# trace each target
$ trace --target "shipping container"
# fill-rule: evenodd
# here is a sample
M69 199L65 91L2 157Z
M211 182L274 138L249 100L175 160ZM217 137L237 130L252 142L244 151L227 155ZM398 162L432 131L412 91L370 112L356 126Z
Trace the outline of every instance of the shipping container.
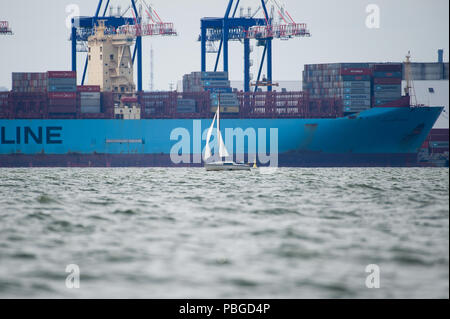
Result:
M228 72L201 72L201 79L221 79L228 80Z
M344 100L343 102L344 106L365 106L369 107L371 106L371 102L370 99L365 99L367 100Z
M45 80L47 79L47 75L46 73L26 72L16 72L12 73L12 79L13 81L22 80Z
M239 106L221 106L220 108L220 112L223 113L239 113ZM217 112L217 106L212 106L210 109L211 112L213 113Z
M82 108L84 106L89 107L94 107L99 106L101 105L100 100L80 100L80 104Z
M47 89L47 79L45 73L12 73L12 90L15 92L26 93L41 92L45 92Z
M351 87L353 88L344 88L343 91L344 94L371 94L371 90L370 87L359 88L355 88Z
M71 99L75 100L76 98L77 97L75 92L49 92L48 94L48 98L51 99Z
M90 85L92 86L77 86L77 91L80 92L84 92L82 93L89 92L100 92L100 86L96 86Z
M372 73L372 72L370 68L342 68L340 74L341 75L366 75L370 76Z
M177 105L180 106L194 106L195 108L196 104L196 100L192 99L177 99Z
M373 71L376 72L402 72L403 64L401 63L386 63L382 64L376 64L372 66Z
M89 106L81 105L81 113L101 113L101 110L100 105L96 106Z
M74 71L48 71L47 74L48 78L76 78L76 72Z
M219 97L211 97L211 100L219 101L217 100L224 101L233 101L237 100L237 96L231 97L222 97L222 95L219 99Z
M201 83L205 88L209 87L212 88L229 87L230 87L230 81L208 80L210 81L202 81Z
M342 82L344 88L350 88L348 87L355 88L359 88L363 87L370 88L371 84L371 82L369 81L344 81L346 82Z
M81 99L100 99L101 95L100 92L80 92L79 95Z
M377 99L375 98L374 101L374 105L377 106L383 105L394 101L399 100L395 98Z
M235 93L211 93L210 96L212 98L219 98L219 95L221 99L233 98L233 99L237 98L237 94Z
M205 92L206 91L213 93L230 93L232 92L232 88L230 87L214 88L212 88L208 87L210 88L205 88Z
M184 106L178 105L176 109L178 113L196 113L196 107L194 106L190 106L186 105Z
M343 99L346 100L354 100L352 99L359 100L365 100L370 99L370 94L344 94Z
M380 100L384 100L389 99L396 100L401 98L402 97L401 92L375 92L374 95L375 99Z
M342 81L369 81L371 80L371 76L369 75L342 75L341 78Z
M449 142L429 142L429 147L433 153L442 152L448 152L449 148Z
M233 101L221 101L220 104L222 106L239 106L240 104L241 103L237 100ZM211 100L210 106L218 106L219 104L217 100L215 101Z
M402 78L402 72L373 72L373 77L376 78Z
M370 68L370 67L369 63L338 63L333 65L336 67L347 68Z
M374 84L386 84L397 85L401 85L402 81L402 79L400 78L374 78L373 80Z
M53 85L49 85L48 88L48 92L76 92L76 85L57 85L59 86Z
M381 85L374 85L374 90L375 92L378 91L390 90L395 91L401 91L402 86L400 85L384 85L379 84Z
M74 78L48 78L47 81L49 85L75 85L76 87L76 79Z

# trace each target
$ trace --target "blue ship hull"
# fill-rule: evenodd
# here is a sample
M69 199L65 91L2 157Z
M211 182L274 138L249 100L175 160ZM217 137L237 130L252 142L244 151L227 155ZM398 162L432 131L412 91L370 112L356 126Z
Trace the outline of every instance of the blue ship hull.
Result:
M253 162L255 156L261 165L274 164L262 159L259 154L270 154L277 157L276 166L305 166L312 167L335 166L417 166L416 154L442 111L443 107L403 108L381 107L367 110L351 117L332 119L222 119L221 124L221 131L228 149L239 160ZM109 167L134 166L202 166L201 153L205 145L205 132L211 124L210 119L101 120L16 120L0 120L0 167L19 167L38 166L53 167L78 166ZM239 141L235 134L244 132L244 139Z

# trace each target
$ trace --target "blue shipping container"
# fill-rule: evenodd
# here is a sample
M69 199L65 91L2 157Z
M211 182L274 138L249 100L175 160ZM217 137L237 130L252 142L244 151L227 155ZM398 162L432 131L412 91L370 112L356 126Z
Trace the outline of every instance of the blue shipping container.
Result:
M370 94L345 94L344 96L344 100L353 100L351 99L361 100L370 99Z
M401 85L375 85L374 88L375 91L380 91L389 90L393 91L396 90L401 91Z
M390 98L400 99L402 95L401 96L401 92L376 92L374 95L375 98L378 99L392 99Z
M230 87L212 88L210 87L204 87L205 91L208 91L212 93L230 93L232 92L232 88Z
M371 76L369 75L343 75L342 77L341 75L342 81L369 81L371 80Z
M371 92L371 91L370 87L364 87L362 88L344 88L344 94L370 94Z
M371 84L371 82L369 81L347 81L343 82L343 87L347 88L348 87L365 87L370 88Z
M373 77L376 78L402 78L402 72L373 72Z
M371 104L370 98L366 100L344 100L344 105L347 106L370 106Z
M65 85L66 86L62 85L58 86L49 86L48 88L48 92L76 92L77 90L77 89L76 85L72 86L68 85L70 86Z

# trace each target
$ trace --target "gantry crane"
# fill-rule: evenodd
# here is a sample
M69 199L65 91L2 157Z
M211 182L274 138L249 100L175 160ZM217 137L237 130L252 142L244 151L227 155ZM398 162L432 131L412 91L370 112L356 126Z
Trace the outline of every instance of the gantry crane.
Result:
M113 14L106 16L107 12L110 7L110 0L107 0L102 16L100 13L103 4L103 0L99 1L94 17L76 17L72 19L72 30L71 35L72 49L72 70L77 71L77 51L85 52L83 48L91 35L95 33L95 28L98 24L99 20L104 20L107 34L127 34L135 38L135 46L132 61L134 62L137 56L137 87L138 91L142 91L142 36L177 36L173 23L164 23L153 7L149 5L143 0L132 0L129 7L115 16ZM88 63L88 58L86 57L82 80L82 85L84 84ZM144 21L144 17L143 10L147 16L147 21ZM126 17L127 12L131 11L131 16ZM138 11L137 3L140 6ZM78 51L77 44L80 44Z
M13 33L9 26L9 22L7 21L0 21L0 35L13 35Z
M237 0L233 12L230 18L231 9L233 8L234 0L230 0L223 18L205 18L201 19L201 34L199 38L201 42L201 68L202 72L206 71L206 57L207 53L212 52L217 53L216 61L214 71L217 71L219 61L222 50L223 52L223 71L228 72L228 41L241 41L244 45L244 92L250 92L250 40L256 40L265 47L264 48L256 84L261 83L260 79L263 65L265 60L267 60L267 87L268 91L272 91L272 39L290 39L296 37L309 37L310 33L305 23L296 23L286 9L275 0L260 0L261 4L260 8L251 16L235 18L236 13L241 0ZM273 14L275 9L280 17L280 22L275 24ZM267 4L269 1L273 4L270 16L267 9ZM219 50L210 50L216 46L212 44L220 40ZM264 14L262 18L254 18L260 11ZM256 92L259 85L254 85Z

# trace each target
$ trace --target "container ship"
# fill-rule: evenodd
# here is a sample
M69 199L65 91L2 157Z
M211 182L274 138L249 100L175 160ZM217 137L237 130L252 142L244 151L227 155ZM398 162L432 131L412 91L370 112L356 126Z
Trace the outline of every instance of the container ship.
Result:
M73 71L51 71L43 73L12 73L12 91L0 93L0 167L136 167L203 166L202 151L205 145L205 134L218 107L221 112L221 132L233 160L267 166L294 167L317 167L422 166L426 164L417 160L418 151L425 142L444 107L430 107L411 105L410 88L402 89L402 79L409 62L405 63L342 63L305 65L303 76L303 91L264 91L246 92L231 88L227 72L193 72L183 77L183 91L155 92L136 91L131 46L133 39L126 34L109 34L100 20L88 42L88 80L86 85L77 86L77 74Z

